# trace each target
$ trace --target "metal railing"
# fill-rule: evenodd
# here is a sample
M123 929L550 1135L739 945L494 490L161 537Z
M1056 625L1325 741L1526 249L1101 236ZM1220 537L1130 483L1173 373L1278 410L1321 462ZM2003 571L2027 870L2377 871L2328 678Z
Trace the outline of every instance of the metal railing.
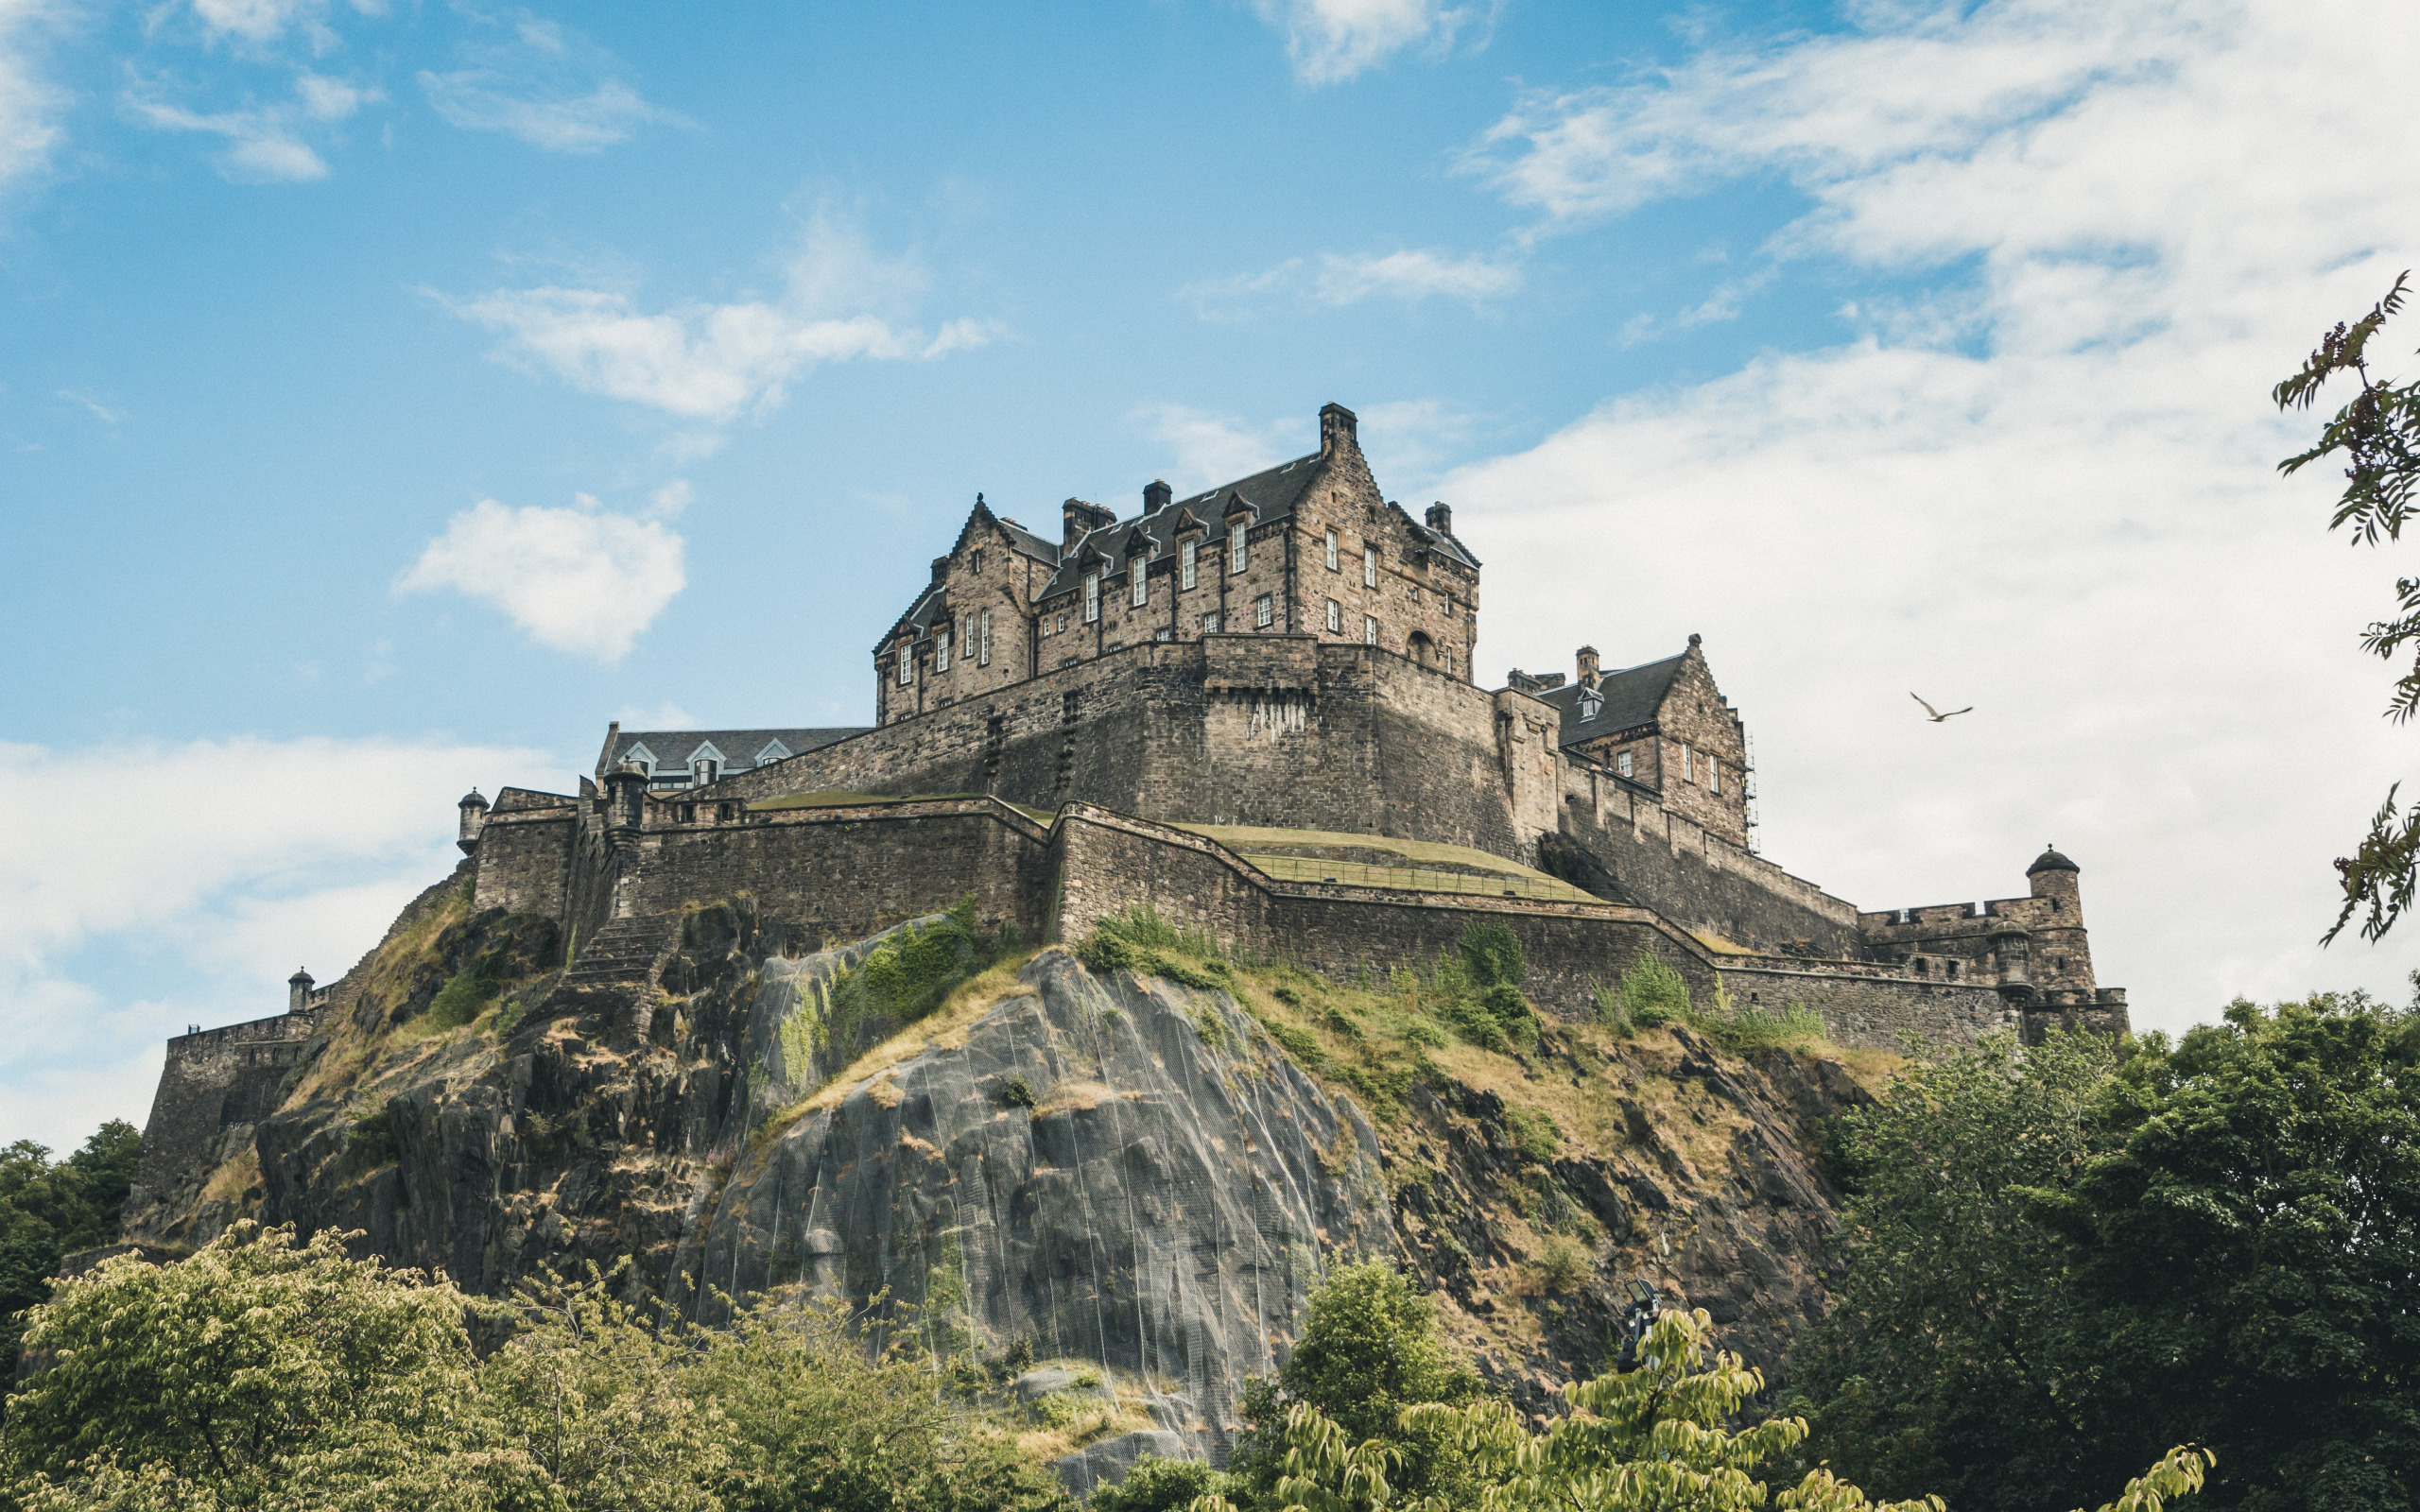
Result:
M1246 860L1277 881L1328 883L1387 889L1457 893L1537 901L1593 902L1602 901L1560 880L1508 873L1481 873L1406 863L1401 867L1255 852L1242 852Z

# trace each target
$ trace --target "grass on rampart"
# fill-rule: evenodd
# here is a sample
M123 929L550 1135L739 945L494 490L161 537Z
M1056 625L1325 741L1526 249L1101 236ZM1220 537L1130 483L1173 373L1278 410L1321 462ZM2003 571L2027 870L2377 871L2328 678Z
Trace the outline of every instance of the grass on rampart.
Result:
M1366 834L1246 826L1177 824L1172 827L1217 841L1276 880L1495 896L1510 893L1524 899L1588 902L1602 901L1545 872L1473 848Z
M817 808L895 805L925 801L972 799L985 795L970 792L897 795L884 795L833 790L787 794L751 802L746 806L750 812L771 812Z

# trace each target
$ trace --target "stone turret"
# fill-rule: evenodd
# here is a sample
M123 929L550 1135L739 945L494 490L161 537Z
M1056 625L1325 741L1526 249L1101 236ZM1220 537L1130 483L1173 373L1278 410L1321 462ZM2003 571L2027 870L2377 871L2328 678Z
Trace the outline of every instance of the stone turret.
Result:
M610 843L617 847L634 842L644 825L646 798L648 782L648 774L634 763L625 762L616 766L606 778L607 800L606 810Z
M475 788L458 800L459 821L458 846L465 854L474 853L491 806Z
M2096 989L2087 936L2083 924L2078 865L2049 845L2026 871L2031 896L2046 903L2048 917L2033 928L2029 954L2035 988L2046 994L2076 993L2088 998Z
M301 1013L308 1010L312 1005L312 997L315 980L306 970L300 969L288 979L289 992L288 1013Z
M1599 687L1600 678L1599 667L1599 653L1594 646L1583 645L1576 652L1577 675L1577 685L1593 691Z

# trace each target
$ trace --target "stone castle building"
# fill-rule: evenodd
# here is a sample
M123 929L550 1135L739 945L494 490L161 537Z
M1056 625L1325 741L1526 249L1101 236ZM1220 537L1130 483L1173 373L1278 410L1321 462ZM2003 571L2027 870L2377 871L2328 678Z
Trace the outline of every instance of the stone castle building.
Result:
M1340 973L1429 963L1480 919L1507 923L1522 939L1541 1010L1582 1019L1644 954L1672 965L1703 1005L1813 1009L1840 1043L1889 1046L1907 1033L1946 1043L2011 1030L2031 1040L2057 1023L2124 1032L2125 994L2094 981L2076 865L2052 848L2031 865L2023 897L1866 912L1754 853L1747 735L1695 635L1676 654L1610 672L1583 646L1569 676L1512 674L1499 690L1474 681L1482 567L1441 502L1413 516L1383 496L1358 446L1353 413L1333 404L1320 411L1318 451L1180 501L1155 481L1132 518L1070 498L1055 541L978 503L873 652L875 723L864 728L609 732L593 772L566 794L509 787L461 799L459 836L475 907L550 917L577 945L562 990L615 997L625 1035L646 1038L656 981L687 908L744 897L771 932L803 947L858 937L965 899L1028 939L1080 938L1098 919L1139 903L1241 948ZM350 1001L352 976L323 988L301 980L290 1015L173 1040L153 1120L164 1163L233 1128L307 1050L312 1020Z

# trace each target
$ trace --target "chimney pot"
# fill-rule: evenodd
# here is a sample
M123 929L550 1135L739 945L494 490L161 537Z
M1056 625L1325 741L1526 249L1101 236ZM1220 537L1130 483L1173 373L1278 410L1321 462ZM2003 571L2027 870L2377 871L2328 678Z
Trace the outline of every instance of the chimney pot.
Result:
M1593 690L1599 685L1599 655L1596 647L1584 645L1576 652L1578 684Z
M1450 535L1452 531L1451 507L1442 501L1431 504L1426 511L1426 523L1430 528Z
M1172 488L1164 480L1155 480L1143 488L1144 507L1147 512L1162 509L1168 506L1172 498Z

